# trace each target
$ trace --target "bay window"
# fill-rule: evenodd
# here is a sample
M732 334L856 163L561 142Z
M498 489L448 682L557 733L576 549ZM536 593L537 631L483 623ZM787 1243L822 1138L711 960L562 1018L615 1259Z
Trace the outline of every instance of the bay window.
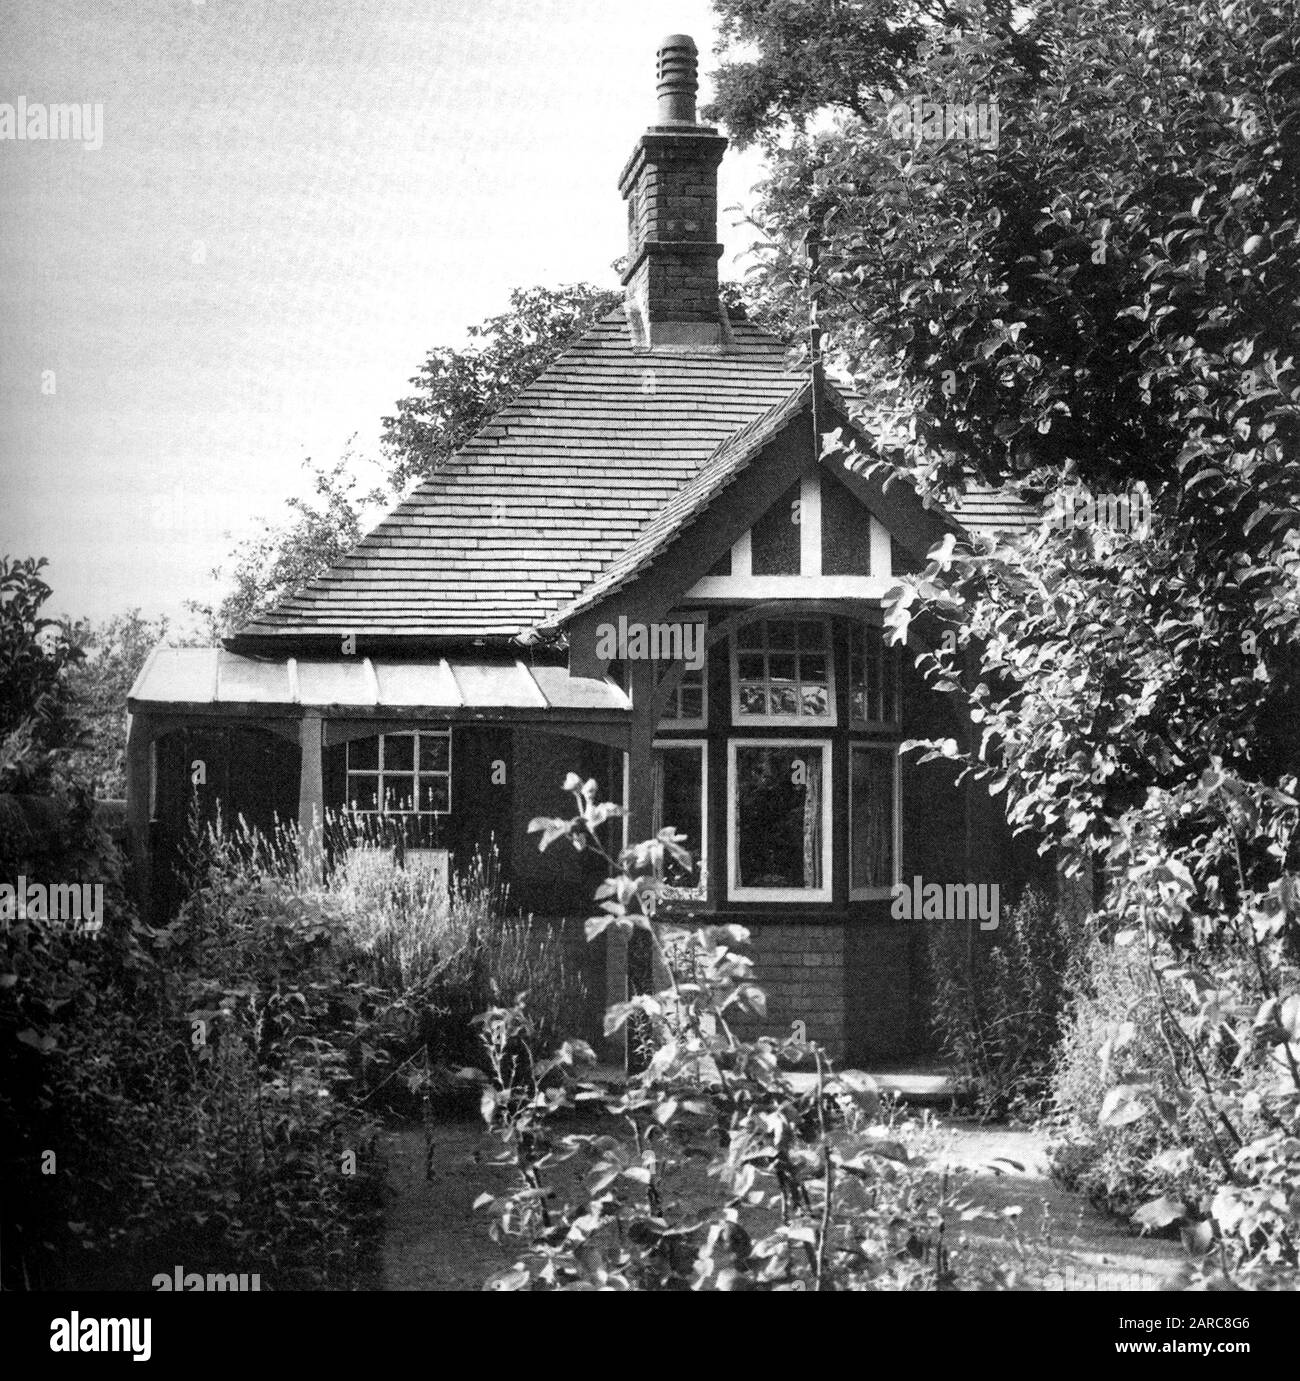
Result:
M887 898L899 874L899 812L898 808L899 760L897 746L893 744L851 743L849 752L850 764L849 816L850 826L850 899L867 900Z
M788 739L733 739L728 742L728 899L755 901L831 901L831 767L829 742Z

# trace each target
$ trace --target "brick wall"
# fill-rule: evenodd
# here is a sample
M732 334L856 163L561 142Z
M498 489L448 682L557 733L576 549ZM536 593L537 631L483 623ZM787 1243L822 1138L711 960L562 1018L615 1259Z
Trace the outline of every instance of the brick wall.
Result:
M750 1037L761 1034L781 1038L790 1035L792 1021L804 1020L809 1039L819 1041L835 1059L841 1057L844 1047L845 1003L844 963L845 959L844 928L841 924L794 924L750 924L751 944L748 952L754 960L755 982L767 995L767 1020L748 1020L737 1024L738 1031Z

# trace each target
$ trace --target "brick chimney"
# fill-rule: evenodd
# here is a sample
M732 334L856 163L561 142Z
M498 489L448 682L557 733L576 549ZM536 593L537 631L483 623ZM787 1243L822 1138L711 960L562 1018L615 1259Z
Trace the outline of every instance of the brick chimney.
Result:
M718 262L723 248L717 239L717 170L728 142L716 129L696 123L697 49L689 35L670 35L658 49L658 120L643 133L618 182L628 206L628 262L623 278L630 326L636 343L646 348L662 346L720 348L728 342L727 318L718 298Z

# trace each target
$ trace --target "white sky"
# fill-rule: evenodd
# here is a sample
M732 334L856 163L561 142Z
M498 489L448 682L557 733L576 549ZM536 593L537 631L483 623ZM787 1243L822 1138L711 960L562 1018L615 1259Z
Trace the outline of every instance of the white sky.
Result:
M285 496L305 492L304 456L332 464L354 432L360 454L377 455L380 424L433 344L462 344L466 327L503 308L511 287L587 280L614 287L610 262L624 250L625 222L616 176L654 111L654 49L667 32L692 33L707 75L714 37L708 0L162 0L0 0L0 102L103 104L103 147L94 151L66 141L0 141L0 553L50 557L51 612L102 617L135 606L183 620L182 600L216 596L209 572L233 547L223 530L280 512ZM762 167L756 154L730 152L722 165L720 206L746 201ZM723 213L724 276L752 234Z

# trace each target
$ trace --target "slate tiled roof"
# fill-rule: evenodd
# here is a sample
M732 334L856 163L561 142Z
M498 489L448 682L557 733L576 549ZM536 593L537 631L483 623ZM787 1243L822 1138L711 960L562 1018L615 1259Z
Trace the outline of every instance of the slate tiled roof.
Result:
M423 482L338 564L243 630L234 645L272 651L302 638L370 637L507 640L540 628L554 628L593 599L616 590L644 569L810 400L808 375L787 371L785 347L747 322L733 322L734 347L726 353L634 349L621 308L599 321L432 478ZM1037 518L1027 505L999 491L974 490L952 512L971 531L1021 532ZM849 415L843 396L834 395L844 419Z
M950 506L949 511L969 532L992 535L1015 536L1024 535L1038 525L1042 517L1041 510L1022 500L1009 490L972 486L958 502Z
M784 346L748 322L733 322L734 347L726 353L634 350L621 308L602 319L433 477L425 481L341 562L240 633L271 645L291 638L343 634L438 637L508 637L535 627L569 602L620 557L726 442L788 399L804 379L786 371Z

